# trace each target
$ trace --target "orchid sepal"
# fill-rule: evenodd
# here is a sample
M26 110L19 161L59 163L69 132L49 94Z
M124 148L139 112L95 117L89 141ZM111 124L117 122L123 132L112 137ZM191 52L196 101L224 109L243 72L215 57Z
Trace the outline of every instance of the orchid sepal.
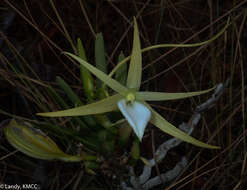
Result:
M123 96L119 94L114 94L116 95L111 96L99 101L89 104L86 105L73 108L60 111L52 112L38 113L36 114L40 116L51 117L55 117L74 116L82 116L95 114L99 114L117 110L117 107L116 102L123 98Z
M187 134L181 130L177 128L165 119L148 105L146 102L143 102L150 110L152 114L152 116L150 120L150 123L157 127L164 132L176 138L188 143L196 145L200 147L212 149L218 149L221 147L210 145L198 140Z
M150 101L159 101L174 100L187 98L199 95L210 92L211 91L215 89L215 87L211 88L206 90L190 92L182 93L173 93L155 92L148 92L144 91L136 92L136 98L141 100Z

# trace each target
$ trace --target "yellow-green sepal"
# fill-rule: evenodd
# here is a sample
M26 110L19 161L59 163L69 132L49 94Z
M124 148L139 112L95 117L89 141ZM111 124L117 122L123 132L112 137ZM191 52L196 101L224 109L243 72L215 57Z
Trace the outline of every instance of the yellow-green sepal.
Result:
M141 100L150 101L158 101L173 100L187 98L199 95L210 92L211 91L215 89L215 87L211 88L206 90L193 92L181 93L172 93L154 92L136 92L136 98Z
M152 114L151 120L150 121L153 125L157 127L164 132L176 138L186 142L200 147L212 149L219 149L220 147L207 144L198 140L187 134L181 130L177 128L170 123L166 120L159 114L148 105L147 103L143 102L150 110Z
M114 111L118 109L117 106L116 102L123 98L120 94L116 94L116 95L111 96L97 102L74 108L60 111L52 112L38 113L36 114L40 116L51 117L55 117L74 116L82 116L86 115L99 114Z
M106 74L90 64L85 61L79 57L73 54L66 52L64 54L68 55L77 61L85 67L99 79L101 80L107 85L115 91L119 93L125 95L128 90L129 89L122 85L118 82L110 77Z
M142 60L141 47L139 35L139 32L137 24L135 17L134 18L134 32L133 47L131 55L130 62L127 79L127 87L138 91L140 89L142 74Z

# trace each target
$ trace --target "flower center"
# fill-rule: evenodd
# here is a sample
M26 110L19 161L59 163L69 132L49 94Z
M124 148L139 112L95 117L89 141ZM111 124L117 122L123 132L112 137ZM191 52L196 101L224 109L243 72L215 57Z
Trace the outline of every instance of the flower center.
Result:
M133 103L135 100L135 95L132 93L128 93L126 97L126 100L127 104L133 104Z

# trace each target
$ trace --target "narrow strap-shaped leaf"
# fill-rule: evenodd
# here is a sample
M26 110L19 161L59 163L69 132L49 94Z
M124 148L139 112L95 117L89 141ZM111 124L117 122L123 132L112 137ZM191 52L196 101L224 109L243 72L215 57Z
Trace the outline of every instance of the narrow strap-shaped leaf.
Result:
M159 101L170 100L181 99L186 98L203 94L211 91L215 89L215 87L211 88L206 90L193 92L181 93L172 93L154 92L137 92L136 94L136 98L141 100L150 101Z
M70 108L61 96L50 86L48 86L47 90L49 94L49 96L53 97L55 101L56 104L60 106L61 109L68 109ZM76 117L72 120L75 121L76 125L80 124L79 125L80 127L86 129L84 128L88 128L88 126L81 118L77 117ZM72 127L74 125L72 121L68 121Z
M102 33L98 33L97 35L96 33L95 46L95 62L96 68L105 73L107 73L107 66L106 62L105 53L104 41ZM97 80L96 83L97 88L100 88L102 84L102 81Z
M56 80L58 84L63 90L68 97L69 99L73 104L74 105L78 106L82 106L83 104L79 97L77 96L71 88L61 77L57 77ZM81 119L86 122L89 126L95 126L96 124L95 120L90 116L86 116L82 118L79 118L79 120ZM77 119L78 121L78 118Z
M65 52L65 54L71 56L73 58L85 67L91 72L98 78L108 85L111 88L115 91L123 95L128 91L128 89L115 80L110 77L101 71L96 68L85 61L83 60L79 57L70 53Z
M112 111L117 110L117 103L120 99L124 98L119 94L115 94L117 95L114 95L104 99L97 102L82 106L81 106L74 108L61 111L54 112L38 113L36 114L38 115L48 117L55 117L74 116L81 116L85 115L98 114Z
M127 64L124 64L122 67L118 67L120 68L116 71L115 78L115 79L123 85L126 85L127 73ZM121 52L118 58L118 62L120 63L123 59L124 61L125 56L124 56L123 52Z
M134 32L133 47L131 55L130 63L129 68L127 80L127 87L130 88L137 90L141 89L140 88L142 75L142 63L141 48L139 34L137 23L135 17L134 19Z
M221 148L216 146L215 146L204 143L194 138L177 128L167 121L160 115L154 110L146 103L145 102L146 107L147 105L151 111L152 115L150 122L154 125L160 129L164 132L183 141L190 143L197 146L205 148L216 149Z
M57 76L56 79L57 84L60 86L60 89L61 87L70 100L74 105L82 105L82 103L80 99L74 92L68 84L68 83L64 81L61 77Z
M92 76L90 72L82 65L80 65L80 71L82 83L83 89L85 93L86 96L90 101L94 99L94 81ZM81 41L80 38L78 38L77 43L78 54L80 58L87 62L87 58L86 55L85 50Z
M100 70L105 73L107 73L107 66L106 62L105 53L104 41L102 33L98 33L97 35L96 33L95 46L95 59L96 67Z

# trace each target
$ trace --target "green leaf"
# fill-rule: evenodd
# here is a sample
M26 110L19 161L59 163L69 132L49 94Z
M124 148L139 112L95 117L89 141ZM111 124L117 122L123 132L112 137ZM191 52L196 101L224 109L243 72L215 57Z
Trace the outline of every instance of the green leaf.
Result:
M59 85L63 90L68 97L69 99L73 104L74 105L78 106L82 106L83 104L79 97L77 96L71 88L61 77L57 77L56 80ZM90 126L95 126L96 124L95 120L90 116L86 116L82 118L77 118L76 120L84 119L82 120L84 121Z
M97 68L102 71L102 72L107 73L107 66L106 62L105 53L104 41L102 33L98 33L97 35L96 33L95 48L95 58L96 68Z
M121 85L121 84L104 73L88 63L83 60L79 57L70 53L68 53L66 52L65 54L70 56L76 60L77 61L84 66L98 78L108 85L111 88L115 91L123 95L125 95L125 94L128 90L125 86Z
M197 146L205 148L216 149L221 148L216 146L215 146L204 143L190 136L184 132L177 128L167 121L160 115L155 111L146 103L145 103L150 109L152 113L152 116L150 122L154 125L160 129L164 132L183 141L190 143Z
M82 103L78 96L77 96L71 88L61 77L57 76L56 79L57 84L59 85L68 97L73 104L74 105L82 105Z
M95 60L96 68L103 72L107 74L107 66L106 62L105 53L104 41L102 33L98 33L97 35L96 33L95 46ZM96 81L96 87L99 88L103 85L102 80L101 82L98 78Z
M77 48L79 57L83 59L83 60L87 62L87 59L84 47L82 43L80 38L78 38L77 41ZM86 70L87 72L89 71L87 70Z
M127 87L130 88L137 90L141 89L140 88L142 75L142 63L141 46L140 41L138 28L137 23L135 17L134 20L134 32L133 47L131 55L130 63L129 68L127 82Z
M126 83L127 75L127 64L125 64L121 67L118 67L120 68L116 71L115 78L115 79L123 85L127 84ZM125 56L124 56L123 52L121 52L118 58L118 62L120 63L123 59L124 61Z
M48 86L47 91L49 95L49 96L53 98L55 103L60 107L62 108L60 109L69 109L69 107L62 97L50 86ZM78 117L77 117L73 119L75 120L74 121L76 122L75 126L76 125L80 124L78 125L82 128L88 128L88 125ZM74 122L70 121L69 122L71 126L75 125L73 123Z
M203 94L211 91L215 89L215 87L213 87L213 88L201 91L194 92L180 93L172 93L154 92L137 92L136 94L136 98L141 100L150 101L156 101L173 100L186 98Z
M83 88L86 96L90 101L94 99L94 81L92 76L90 72L82 65L80 65L80 71L82 83ZM84 48L80 39L81 38L78 38L77 43L78 54L80 58L87 62L87 60Z
M52 117L74 116L80 116L87 115L104 113L116 110L118 109L117 104L118 101L123 98L120 94L115 94L117 95L114 95L104 99L97 102L82 106L70 109L54 112L41 113L37 113L37 115L41 116Z
M48 160L52 160L73 161L71 162L77 161L81 161L82 157L69 155L60 150L56 144L56 143L40 130L34 128L30 123L24 122L17 122L16 120L12 119L6 127L5 125L4 132L6 136L6 137L10 144L23 153L35 158Z

